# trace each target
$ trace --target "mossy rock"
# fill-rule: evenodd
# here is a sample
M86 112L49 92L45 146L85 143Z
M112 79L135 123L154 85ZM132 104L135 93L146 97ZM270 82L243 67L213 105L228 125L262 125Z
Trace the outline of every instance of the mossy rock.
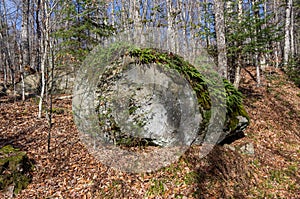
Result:
M201 140L205 135L207 129L211 118L212 98L226 101L225 102L226 110L226 117L224 127L224 132L216 143L220 143L225 139L243 131L249 123L249 118L247 113L243 106L242 102L243 96L228 80L224 79L223 81L223 85L220 86L215 83L213 79L209 79L203 75L191 64L178 55L168 52L163 52L156 49L151 49L147 48L143 49L137 48L133 48L124 53L116 59L115 63L112 63L113 66L106 70L102 75L102 82L100 85L102 89L110 78L114 82L118 75L127 69L126 67L133 63L134 64L139 64L143 65L148 64L156 64L177 71L183 78L187 80L191 87L194 91L198 100L199 110L202 116L202 120L199 135L200 139L194 143L199 145L204 140ZM130 114L135 111L131 106L129 110ZM103 114L99 114L99 120L103 119ZM214 90L209 92L208 87L212 87ZM107 114L109 118L111 121L111 114ZM127 63L120 66L120 63L125 63L127 59ZM122 138L120 138L119 142L122 143ZM215 74L213 75L217 76L219 75ZM128 141L126 137L126 143ZM99 98L100 101L103 100Z
M228 80L224 79L223 80L225 91L227 93L222 93L222 90L218 90L217 86L215 86L213 80L207 78L203 75L192 65L186 61L181 57L172 53L166 52L161 52L154 49L134 49L129 52L130 56L137 58L138 62L143 63L158 63L170 68L178 71L190 84L196 93L198 99L200 111L204 120L204 125L199 129L206 130L211 116L210 112L211 106L211 97L217 98L221 98L222 96L226 96L226 122L224 125L224 134L220 136L220 138L218 142L222 142L226 137L231 137L238 133L242 132L246 127L249 123L250 119L243 105L242 100L243 98L242 93L237 90ZM208 85L212 87L217 88L211 93L209 93Z
M0 150L0 190L6 191L6 189L10 186L14 186L13 190L14 194L16 194L21 190L27 187L27 186L31 181L32 177L31 174L30 174L33 168L33 164L32 161L30 161L25 152L21 151L20 150L15 148L10 145L9 145L2 147Z

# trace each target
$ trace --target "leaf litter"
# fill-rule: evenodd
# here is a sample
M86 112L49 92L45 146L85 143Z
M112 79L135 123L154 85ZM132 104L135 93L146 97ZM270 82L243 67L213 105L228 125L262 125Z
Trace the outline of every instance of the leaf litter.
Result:
M164 198L297 198L300 194L300 89L293 85L280 70L273 69L264 73L264 85L259 88L247 73L242 73L242 82L240 88L245 97L244 104L252 121L245 132L245 137L230 144L231 147L223 146L215 146L212 152L203 158L199 157L201 147L192 147L176 162L155 172L135 174L127 173L114 169L102 164L90 154L79 138L78 131L73 121L71 105L71 99L63 98L54 100L54 107L63 110L53 114L53 126L51 130L51 153L47 151L48 124L46 118L37 119L37 106L33 99L28 99L24 102L11 100L8 96L1 97L0 112L0 147L10 144L24 150L35 163L32 182L26 189L21 191L15 198ZM239 148L248 143L252 143L255 150L255 155L241 154ZM5 198L4 192L0 193L0 198Z

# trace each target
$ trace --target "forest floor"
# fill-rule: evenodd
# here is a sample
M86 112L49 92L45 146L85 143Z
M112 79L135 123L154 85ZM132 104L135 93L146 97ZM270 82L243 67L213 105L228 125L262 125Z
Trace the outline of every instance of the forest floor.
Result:
M152 173L132 174L115 170L98 162L88 151L79 138L78 131L73 121L71 105L71 99L54 99L53 127L51 131L51 153L47 152L47 145L48 127L46 118L37 119L37 99L33 98L29 99L24 102L11 100L7 97L0 98L0 148L8 143L27 152L29 158L35 162L32 181L29 186L14 198L153 198L300 198L300 89L293 85L281 71L273 69L264 73L264 86L256 87L256 84L247 73L243 72L243 79L241 85L241 90L245 96L244 103L252 121L245 132L246 136L228 145L216 146L212 152L204 158L200 158L197 152L199 148L195 146L186 152L182 158L169 166ZM242 153L240 148L248 144L253 145L255 154ZM4 192L0 193L0 198L6 198Z

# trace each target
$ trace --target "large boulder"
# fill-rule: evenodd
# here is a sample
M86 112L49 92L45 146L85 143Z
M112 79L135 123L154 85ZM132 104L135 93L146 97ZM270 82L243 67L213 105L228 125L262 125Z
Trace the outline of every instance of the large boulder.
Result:
M39 90L41 82L41 78L39 73L34 73L36 74L30 74L25 76L24 79L25 96L26 95L36 94L39 93ZM16 94L21 95L22 93L23 86L23 82L21 81L19 81L16 85ZM12 92L12 90L11 89L8 93Z
M215 144L222 143L227 139L234 140L234 138L238 138L249 122L249 118L242 104L242 94L236 90L231 83L226 80L216 83L213 78L204 77L194 66L182 59L183 58L172 53L164 52L153 49L140 49L136 48L123 53L114 62L107 66L100 76L97 84L96 93L95 108L98 115L100 130L98 137L100 136L102 141L118 145L135 146L145 144L165 147L170 146L200 144L204 142L211 142Z
M0 150L0 190L4 190L3 191L7 196L11 196L14 194L16 194L21 190L27 187L27 186L30 182L32 178L31 174L30 173L33 168L33 164L28 158L25 152L20 151L20 150L15 148L10 145L9 145L2 147Z

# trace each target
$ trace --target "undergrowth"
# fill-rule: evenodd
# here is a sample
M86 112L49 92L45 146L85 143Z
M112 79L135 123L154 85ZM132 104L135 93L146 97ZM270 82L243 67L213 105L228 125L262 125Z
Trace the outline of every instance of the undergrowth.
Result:
M292 59L288 64L287 68L285 70L286 74L288 75L289 79L295 83L295 85L299 87L300 89L300 58L296 58L298 59Z

